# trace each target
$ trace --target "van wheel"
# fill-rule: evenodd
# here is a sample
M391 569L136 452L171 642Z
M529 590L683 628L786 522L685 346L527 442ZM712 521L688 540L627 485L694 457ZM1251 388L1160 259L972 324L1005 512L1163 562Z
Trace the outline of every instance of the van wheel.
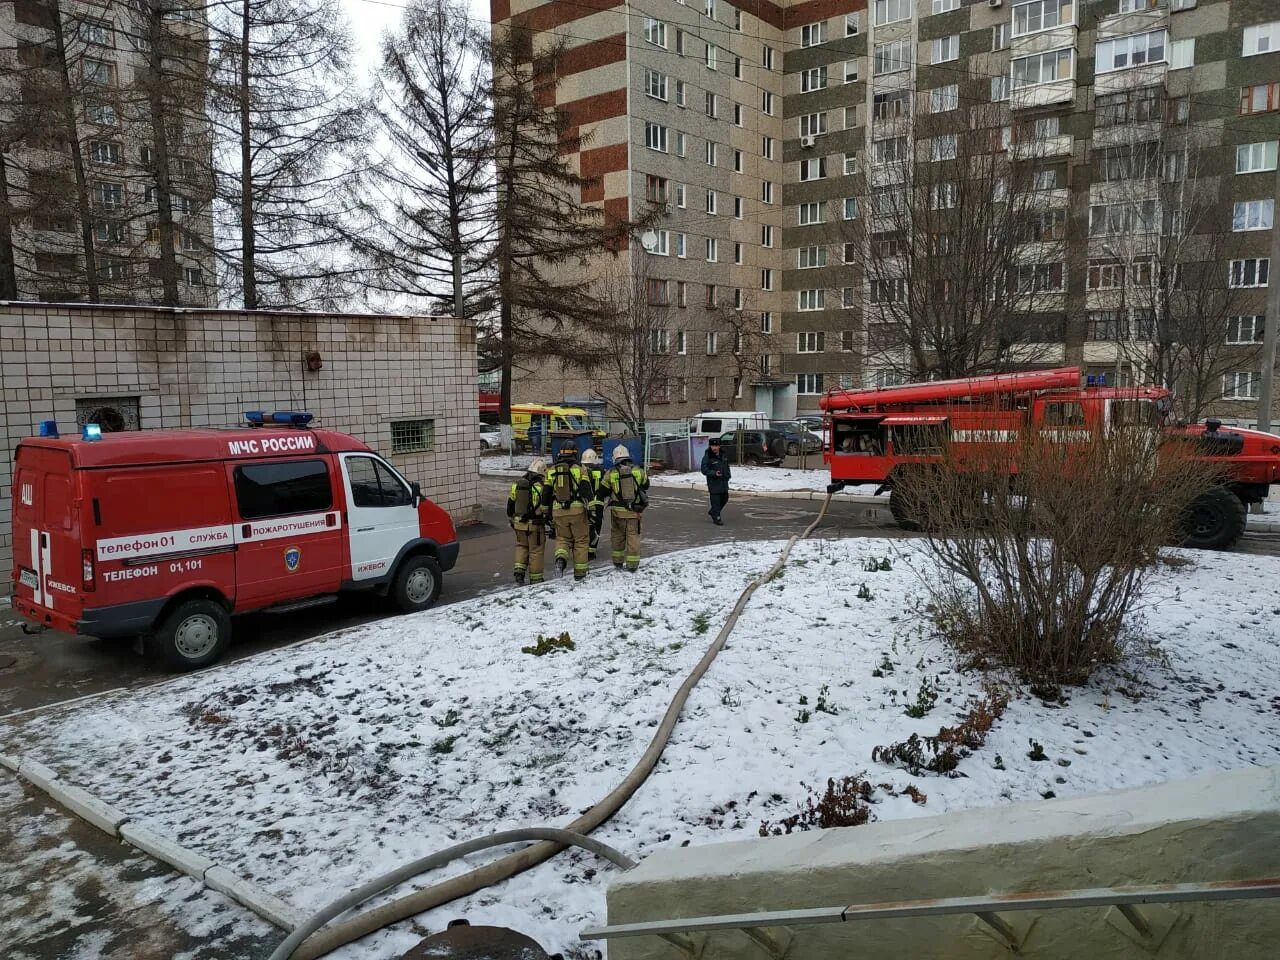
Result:
M195 670L212 664L219 659L231 640L231 623L229 614L220 603L207 599L191 599L178 604L164 619L150 640L150 652L162 660L168 668L177 671Z
M442 582L442 575L438 564L432 557L420 555L409 558L403 563L397 573L389 595L394 604L401 612L409 613L426 609L433 605L440 593Z

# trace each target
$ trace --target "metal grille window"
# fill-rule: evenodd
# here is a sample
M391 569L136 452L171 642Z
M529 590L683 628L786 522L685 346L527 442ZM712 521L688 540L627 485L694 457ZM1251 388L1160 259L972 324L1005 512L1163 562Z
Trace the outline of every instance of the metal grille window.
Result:
M434 448L434 419L417 419L419 420L391 421L392 453L428 451Z

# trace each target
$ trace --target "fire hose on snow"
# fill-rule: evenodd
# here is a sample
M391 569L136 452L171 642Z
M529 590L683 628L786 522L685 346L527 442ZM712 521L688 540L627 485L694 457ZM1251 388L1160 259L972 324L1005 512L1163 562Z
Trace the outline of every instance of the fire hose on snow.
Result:
M723 647L754 592L774 579L786 564L797 541L808 538L825 517L833 494L828 493L816 518L801 533L790 537L772 567L747 585L709 647L675 693L647 749L622 782L605 797L563 829L538 827L506 831L468 841L412 862L376 878L321 909L297 926L270 956L270 960L314 960L382 928L466 896L510 878L551 858L569 845L577 845L628 869L635 863L615 849L585 836L619 811L649 777L668 742L687 699ZM321 928L344 912L420 874L477 851L526 840L541 841L481 867L407 895L350 918L320 933Z

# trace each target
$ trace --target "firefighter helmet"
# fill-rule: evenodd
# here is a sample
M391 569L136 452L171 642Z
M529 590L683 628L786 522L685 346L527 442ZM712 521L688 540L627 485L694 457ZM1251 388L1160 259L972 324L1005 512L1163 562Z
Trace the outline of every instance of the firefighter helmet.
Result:
M582 453L581 462L584 465L594 465L599 463L599 457L594 449L588 449Z
M546 461L542 458L535 458L529 465L528 472L540 476L546 475Z
M613 450L613 458L615 462L628 461L632 460L630 452L626 446L620 444Z

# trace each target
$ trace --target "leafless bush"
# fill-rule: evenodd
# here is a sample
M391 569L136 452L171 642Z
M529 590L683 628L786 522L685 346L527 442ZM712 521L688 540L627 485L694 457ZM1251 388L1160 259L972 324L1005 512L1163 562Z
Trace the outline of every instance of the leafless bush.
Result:
M1159 431L1134 427L1102 433L1074 427L1025 431L1012 443L950 445L938 463L904 471L894 489L904 511L919 522L940 575L927 585L936 626L969 664L1011 667L1024 681L1042 686L1083 683L1097 666L1116 661L1123 653L1123 628L1142 592L1162 546L1180 540L1189 506L1216 482L1211 467L1195 459L1192 447L1167 441Z

